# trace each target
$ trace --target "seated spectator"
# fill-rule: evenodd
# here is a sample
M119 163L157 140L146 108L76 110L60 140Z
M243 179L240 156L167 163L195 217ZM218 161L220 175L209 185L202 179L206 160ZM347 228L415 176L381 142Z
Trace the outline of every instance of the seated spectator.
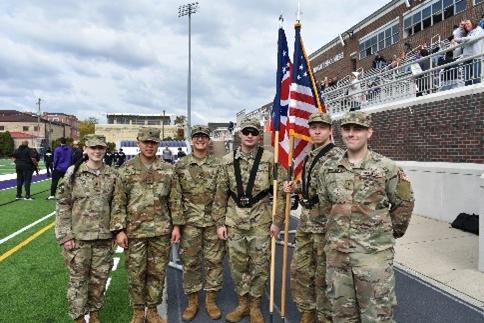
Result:
M449 66L440 71L440 78L441 82L440 86L439 91L449 90L458 86L458 66L454 65L453 66ZM453 52L454 51L450 50L445 53L445 58L439 62L439 66L445 65L450 63L454 61Z
M452 36L453 36L452 46L456 46L458 45L456 41L457 37L458 38L466 37L467 33L465 29L465 21L461 21L459 25L454 25L453 28ZM461 55L462 55L462 48L459 47L454 50L453 57L456 58Z
M484 29L484 13L481 17L480 23L479 24L482 29Z
M423 96L421 95L430 93L430 74L429 76L428 73L417 77L416 82L418 90L417 95L418 96ZM421 48L417 54L417 59L420 59L429 55L428 49L427 48L425 43ZM421 71L425 71L429 69L430 67L430 63L429 59L424 59L418 62L419 66L420 64Z
M462 58L463 60L465 78L466 82L464 83L467 85L473 84L480 83L481 71L481 58L471 59L469 58L475 55L482 54L484 50L484 39L477 40L479 37L484 36L484 30L479 26L475 20L465 20L465 29L467 32L467 36L454 39L458 44L462 44L463 50Z
M377 53L373 61L372 66L372 67L376 69L380 69L386 66L387 64L386 60L379 54Z

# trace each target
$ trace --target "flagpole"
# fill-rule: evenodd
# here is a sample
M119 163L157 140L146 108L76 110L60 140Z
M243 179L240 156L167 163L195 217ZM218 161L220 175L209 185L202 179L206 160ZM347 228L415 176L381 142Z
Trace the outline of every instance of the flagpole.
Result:
M272 216L272 221L274 224L275 217L277 212L278 194L278 174L279 152L279 125L274 132L274 165L273 188L273 193ZM275 265L276 243L276 236L271 237L271 251L270 274L270 289L269 304L270 322L273 323L274 303L275 274ZM282 28L284 20L282 12L279 17L279 28ZM280 81L277 77L277 83L276 85L279 89L281 79ZM278 74L280 73L279 68L280 63L278 57ZM278 41L278 52L279 50L279 39ZM278 55L279 58L279 52Z
M283 259L282 269L282 273L281 300L281 317L284 323L285 322L286 296L286 291L287 269L288 247L289 214L291 209L291 193L285 193L285 209L284 232ZM289 147L288 160L289 162L288 181L292 181L293 156L294 136L290 135L289 142Z
M273 190L272 218L272 222L274 223L275 217L277 211L278 191L278 172L279 150L279 130L276 130L274 134L274 167ZM272 236L271 241L271 251L270 274L270 291L269 304L270 322L273 323L274 301L275 272L275 260L276 240L276 236Z

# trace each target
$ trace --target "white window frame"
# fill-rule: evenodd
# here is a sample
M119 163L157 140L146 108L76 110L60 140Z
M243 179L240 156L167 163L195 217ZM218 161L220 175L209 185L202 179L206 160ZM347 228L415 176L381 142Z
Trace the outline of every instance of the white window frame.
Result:
M391 21L382 26L368 34L362 37L358 41L358 57L360 60L371 55L366 55L362 57L360 49L361 44L376 36L376 51L371 54L372 55L395 44L393 41L394 35L391 31L390 33L390 45L385 47L385 42L386 38L384 33L383 38L383 48L380 48L379 43L378 35L383 32L383 33L388 29L392 30L394 26L398 25L398 34L400 33L399 16ZM366 47L365 50L366 52Z

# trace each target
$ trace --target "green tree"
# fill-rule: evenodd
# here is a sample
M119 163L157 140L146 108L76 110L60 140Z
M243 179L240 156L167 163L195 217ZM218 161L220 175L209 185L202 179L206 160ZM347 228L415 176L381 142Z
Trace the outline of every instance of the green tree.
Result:
M95 126L98 122L98 120L97 119L93 117L90 117L80 122L80 128L79 126L80 132L80 138L84 138L85 135L95 133Z
M107 149L112 152L116 148L116 144L112 142L108 142L106 143L107 145Z
M187 123L186 122L186 116L182 115L180 115L175 117L175 125L181 124L180 125Z
M10 157L13 153L15 148L14 145L14 141L10 133L11 132L5 131L7 132L1 132L0 135L0 156L3 157Z

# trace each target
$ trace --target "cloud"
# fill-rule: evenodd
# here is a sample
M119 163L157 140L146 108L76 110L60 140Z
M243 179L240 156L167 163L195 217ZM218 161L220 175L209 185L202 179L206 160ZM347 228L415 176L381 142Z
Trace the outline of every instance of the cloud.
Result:
M118 0L77 1L47 0L40 1L22 0L5 0L0 3L0 90L0 107L7 109L19 107L34 110L37 98L41 96L44 110L76 114L82 119L93 116L103 120L106 113L123 112L160 113L164 109L167 114L185 114L187 105L188 17L177 17L178 6L188 2L177 0ZM286 0L208 1L199 0L199 11L192 16L192 123L234 120L236 113L244 108L251 110L270 102L274 95L278 15L284 12L285 26L292 52L293 26L297 2ZM309 0L302 2L303 35L308 53L314 51L389 1L383 0L364 2L358 0L328 1Z

